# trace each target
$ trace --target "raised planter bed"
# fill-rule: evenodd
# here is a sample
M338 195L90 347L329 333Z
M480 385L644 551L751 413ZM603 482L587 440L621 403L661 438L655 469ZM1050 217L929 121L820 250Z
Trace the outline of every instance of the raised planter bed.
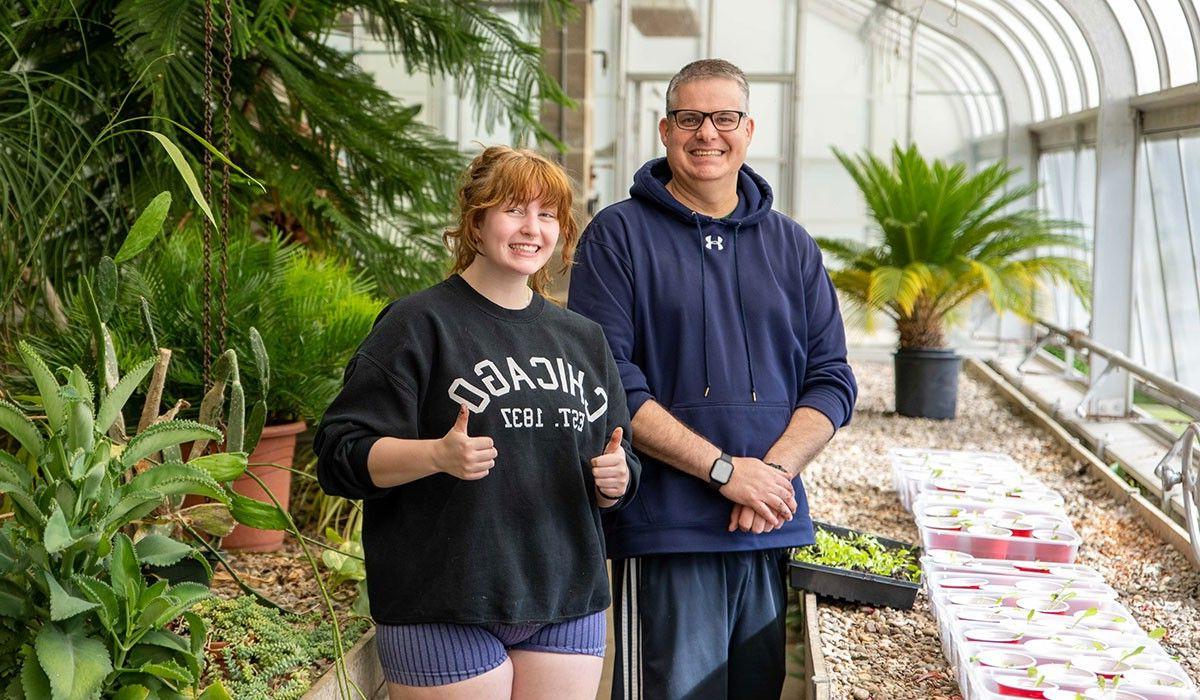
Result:
M387 690L376 649L375 628L371 627L345 655L345 662L347 674L351 683L362 691L365 696L373 700L387 698ZM338 681L335 667L331 667L315 682L310 690L303 696L303 700L342 700L338 690Z

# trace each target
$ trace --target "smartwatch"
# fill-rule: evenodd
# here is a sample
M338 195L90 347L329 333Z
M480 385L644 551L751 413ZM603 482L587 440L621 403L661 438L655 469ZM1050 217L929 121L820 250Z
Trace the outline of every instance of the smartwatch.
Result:
M733 458L729 454L722 452L720 456L714 461L709 473L709 485L714 490L718 490L729 482L733 472L734 467L732 462Z

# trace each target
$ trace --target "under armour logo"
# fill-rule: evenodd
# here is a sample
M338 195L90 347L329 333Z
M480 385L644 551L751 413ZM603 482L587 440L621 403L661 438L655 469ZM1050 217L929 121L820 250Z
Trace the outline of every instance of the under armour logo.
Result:
M705 247L710 250L715 247L718 251L723 251L723 238L720 236L705 236Z

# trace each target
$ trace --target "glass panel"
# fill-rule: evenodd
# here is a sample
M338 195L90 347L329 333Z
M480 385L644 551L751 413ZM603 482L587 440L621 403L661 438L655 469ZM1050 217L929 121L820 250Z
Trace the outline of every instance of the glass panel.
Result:
M1167 55L1171 87L1196 82L1197 77L1195 49L1187 22L1178 0L1148 0L1161 34Z
M1016 37L1017 41L1028 51L1035 71L1043 83L1048 101L1048 117L1061 116L1064 112L1063 95L1060 88L1062 77L1055 73L1057 65L1052 57L1030 27L1022 21L1022 17L1015 15L1008 5L990 0L976 0L977 4L985 8Z
M1151 190L1152 184L1144 148L1138 170L1135 233L1136 237L1134 279L1135 311L1141 336L1143 356L1139 361L1149 368L1171 377L1176 376L1172 351L1170 325L1167 315L1167 307L1163 286L1163 273L1156 231Z
M782 157L785 141L784 136L787 126L788 97L789 91L783 83L758 80L751 83L750 111L755 121L755 131L747 154L749 158L762 157Z
M1151 210L1154 218L1158 251L1160 256L1163 296L1170 335L1167 339L1172 347L1176 380L1191 386L1200 386L1200 365L1186 361L1200 342L1200 298L1197 291L1197 280L1192 236L1189 230L1188 209L1189 201L1186 197L1179 141L1175 137L1146 141L1146 159L1150 177Z
M1093 239L1095 172L1095 154L1093 149L1085 148L1078 151L1068 150L1043 153L1039 160L1039 174L1041 185L1039 192L1039 205L1052 218L1076 221L1084 226L1077 233L1091 244ZM1050 317L1058 324L1071 329L1087 329L1091 316L1068 285L1053 285L1049 295L1052 307L1049 311ZM1091 262L1091 252L1064 249L1056 252L1073 255Z
M1088 44L1082 32L1072 16L1059 3L1065 0L1031 0L1048 11L1054 18L1057 24L1066 34L1074 52L1082 64L1084 81L1087 89L1086 107L1094 107L1098 105L1099 90L1097 69Z
M796 3L785 0L713 0L713 20L711 24L713 32L712 55L730 59L745 72L772 73L791 72L794 59L795 13Z
M616 183L616 136L626 115L617 115L617 76L616 63L613 52L617 49L619 15L615 3L598 3L593 5L593 47L598 50L603 50L607 54L594 54L592 63L594 84L592 102L593 174L591 195L596 198L597 209L623 197L629 183Z
M1011 54L1024 80L1031 97L1033 116L1033 121L1040 121L1046 119L1048 103L1043 99L1047 99L1040 77L1026 53L1022 50L1010 49ZM1002 24L976 8L965 4L957 4L957 11L971 18L993 33L1000 41L1011 45L1018 43L1017 38Z
M976 132L972 131L972 121L978 117L977 111L972 111L974 101L969 98L964 99L952 94L956 89L946 76L945 64L923 59L919 64L917 77L919 89L914 107L913 139L926 157L961 158L964 145ZM923 115L938 115L937 119L923 118ZM925 87L942 89L929 90Z
M1133 59L1138 95L1161 89L1156 55L1149 30L1141 13L1134 0L1107 0L1121 27Z
M954 84L954 89L962 93L962 97L971 118L971 135L976 137L998 131L998 124L991 113L983 96L990 88L977 79L970 59L960 54L961 48L953 47L949 41L927 40L933 32L923 31L917 34L923 39L917 48L930 56L931 60L939 65Z
M1050 49L1051 55L1061 75L1067 101L1065 107L1066 112L1071 113L1083 109L1084 91L1083 77L1077 70L1072 57L1072 48L1065 37L1056 27L1056 23L1041 10L1041 6L1030 0L1008 0L1017 14L1026 20L1042 38Z
M704 50L703 34L705 23L704 11L708 3L700 0L678 0L671 2L631 1L628 58L628 71L635 73L665 73L671 75L684 65L701 57Z
M989 75L976 58L956 42L924 27L919 27L916 41L918 60L930 63L929 72L941 76L931 88L940 92L958 93L950 96L969 104L961 108L968 111L970 120L965 133L973 137L1002 131L1004 122L1001 112L992 108L988 93L999 92ZM907 20L901 26L896 23L877 24L873 29L875 40L881 44L882 51L904 52L908 44ZM902 88L903 73L891 76L893 85L883 87L884 90ZM922 108L913 111L918 117L929 113ZM937 108L944 112L947 106L944 102Z
M1194 133L1179 138L1181 162L1185 164L1184 171L1184 199L1188 213L1191 282L1191 292L1197 295L1197 300L1200 304L1200 168L1194 164L1200 163L1200 134ZM1200 326L1185 321L1182 328L1177 330L1185 347L1189 348L1186 379L1179 380L1193 389L1200 390L1200 369L1195 361L1197 347L1200 347ZM1189 290L1181 289L1180 294L1187 294Z

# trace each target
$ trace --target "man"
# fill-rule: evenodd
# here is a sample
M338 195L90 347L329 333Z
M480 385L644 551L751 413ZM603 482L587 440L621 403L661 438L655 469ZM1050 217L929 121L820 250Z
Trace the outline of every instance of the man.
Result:
M844 330L834 291L814 241L798 224L771 209L772 193L766 181L744 165L755 123L748 115L748 86L743 72L727 61L711 59L688 64L670 81L659 132L668 157L647 162L636 174L630 198L600 211L584 233L571 280L569 306L603 325L619 368L632 420L633 443L644 465L639 496L628 508L606 520L607 553L613 560L616 662L613 699L778 699L785 674L786 549L814 541L800 472L851 415L857 390L846 356Z

